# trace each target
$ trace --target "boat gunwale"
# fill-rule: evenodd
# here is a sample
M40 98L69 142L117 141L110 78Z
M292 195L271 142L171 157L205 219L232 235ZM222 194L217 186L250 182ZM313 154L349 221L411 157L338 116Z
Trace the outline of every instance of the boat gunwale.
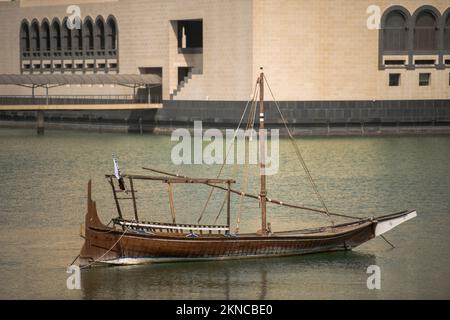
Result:
M106 234L113 234L119 236L124 235L124 237L144 238L153 240L164 241L179 241L186 242L190 241L201 242L207 242L256 241L281 241L288 240L293 241L302 240L306 241L317 240L328 240L342 237L357 232L374 224L375 221L366 220L353 223L356 227L331 234L317 233L316 235L308 234L300 235L302 234L291 235L293 236L283 235L277 236L276 233L269 235L246 234L242 234L235 236L226 236L224 235L220 236L200 235L197 237L192 237L174 236L171 234L166 235L138 233L127 233L121 230L113 229L104 229L93 227L88 227L93 231Z

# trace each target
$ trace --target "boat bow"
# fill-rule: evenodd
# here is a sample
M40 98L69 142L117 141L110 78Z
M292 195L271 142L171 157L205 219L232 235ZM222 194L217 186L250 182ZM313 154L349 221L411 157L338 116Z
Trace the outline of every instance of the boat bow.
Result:
M375 237L380 236L398 226L403 223L408 221L418 216L416 210L408 210L401 212L376 218L377 224L375 230Z

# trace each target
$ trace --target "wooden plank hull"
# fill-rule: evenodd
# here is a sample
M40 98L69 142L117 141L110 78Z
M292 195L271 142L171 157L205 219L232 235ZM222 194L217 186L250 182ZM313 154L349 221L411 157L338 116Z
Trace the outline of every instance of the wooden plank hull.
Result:
M188 237L184 234L174 233L146 233L128 228L121 229L105 226L98 218L95 202L91 200L89 191L88 200L88 209L85 222L85 242L80 254L80 266L89 266L103 264L137 264L155 262L190 261L254 258L298 255L322 252L344 250L350 250L372 239L380 233L380 229L376 225L408 220L416 215L415 211L407 211L374 219L368 219L340 225L314 229L273 233L269 235L245 234L234 236L212 234L199 235L195 238ZM383 230L389 229L383 226Z
M309 253L342 250L348 250L358 246L374 237L374 222L367 222L335 235L325 236L277 236L276 234L271 236L243 235L233 238L224 236L219 238L201 237L195 239L165 236L143 235L119 231L104 230L93 228L86 230L86 242L81 253L81 265L85 265L97 260L107 263L127 264L136 263L193 260L205 260L251 258L299 255Z

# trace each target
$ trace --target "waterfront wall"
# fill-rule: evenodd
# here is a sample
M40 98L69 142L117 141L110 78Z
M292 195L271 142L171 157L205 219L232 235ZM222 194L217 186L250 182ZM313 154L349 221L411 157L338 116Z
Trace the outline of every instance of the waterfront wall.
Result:
M286 101L279 103L281 110L289 125L298 134L352 134L415 133L433 132L450 133L450 100L392 100L390 101ZM46 128L103 131L162 133L168 133L172 130L181 127L192 127L195 121L202 121L205 128L211 127L218 128L236 128L247 102L225 101L165 101L162 109L106 110L99 110L45 111ZM0 111L0 127L35 127L36 112L31 111ZM267 118L267 125L272 128L282 128L283 124L279 116L274 102L266 102Z
M450 100L388 100L384 101L282 101L278 103L284 116L290 124L310 125L317 124L376 123L384 124L413 122L417 123L438 122L450 122ZM208 123L223 124L237 124L241 118L246 102L223 101L165 101L163 109L159 110L155 120L159 122L191 122L197 120L201 120ZM269 101L266 105L266 123L274 125L282 124L275 103Z

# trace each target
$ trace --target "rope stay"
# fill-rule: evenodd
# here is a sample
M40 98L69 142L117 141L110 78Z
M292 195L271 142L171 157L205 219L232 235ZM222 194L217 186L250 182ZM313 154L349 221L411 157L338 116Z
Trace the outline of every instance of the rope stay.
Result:
M296 204L290 204L283 201L267 198L267 202L278 205L296 209L304 210L310 212L318 213L323 214L327 213L322 209L310 207L304 205ZM251 193L246 193L242 191L234 189L230 189L230 192L237 195L247 197L253 199L259 200L259 195L249 194ZM164 174L170 176L179 177L188 179L192 179L192 178L185 176L170 173L155 169L143 167L144 170L152 171L158 173ZM328 213L333 216L351 219L358 220L362 219L359 217L342 214L330 212ZM204 184L208 186L213 188L222 190L227 191L228 189L222 186L205 182Z
M174 201L173 190L172 184L169 181L167 184L168 188L169 202L170 210L172 218L173 225L174 224L176 224L176 214Z
M249 159L250 157L249 150L250 146L245 149L245 162L243 170L243 174L242 191L239 198L239 202L237 214L236 219L236 223L235 234L238 234L240 229L240 225L242 209L243 201L245 193L247 192L249 180L249 166L250 158L247 162L247 155ZM257 105L256 97L258 96L258 92L256 92L251 111L247 124L247 132L250 132L250 134L253 135L254 126L255 122ZM249 144L253 137L251 136L249 139Z
M232 142L229 147L225 156L225 157L218 174L217 173L217 177L218 179L221 175L226 163L232 147L233 148L234 148L235 142L238 132L239 129L244 119L244 117L251 102L256 99L256 95L258 86L258 81L257 81L254 88L253 93L251 100L247 101L245 108L237 127L233 136ZM197 221L197 223L200 223L203 218L214 191L214 188L212 188L205 204Z
M319 200L325 212L329 218L332 224L334 225L334 222L331 216L327 206L322 196L319 191L310 171L304 159L294 138L287 124L287 122L280 108L279 104L274 95L268 82L264 74L264 78L270 93L275 103L278 113L279 113L285 128L287 131L290 141L293 146L297 156L305 172L312 187L314 192Z
M113 244L111 248L108 250L101 256L90 263L84 266L80 267L80 269L88 268L89 267L96 263L101 261L101 259L107 255L121 240L129 229L129 227L126 227L124 231L117 241ZM75 262L76 260L80 255L76 256L78 257L73 261Z
M246 132L252 134L253 136L253 132L256 115L257 102L256 98L259 92L260 91L256 90L251 101L251 106L250 111L248 115L246 127ZM245 147L245 162L243 171L243 175L244 179L242 185L245 194L248 187L248 177L249 161L246 161L248 155L249 149ZM235 233L238 234L239 232L239 226L241 218L243 195L241 194L239 202L237 214L236 219L236 226ZM236 162L233 167L233 177L235 177L237 172L236 168L238 167ZM223 211L223 205L220 211L215 220L215 224ZM252 136L250 136L249 140L252 141Z

